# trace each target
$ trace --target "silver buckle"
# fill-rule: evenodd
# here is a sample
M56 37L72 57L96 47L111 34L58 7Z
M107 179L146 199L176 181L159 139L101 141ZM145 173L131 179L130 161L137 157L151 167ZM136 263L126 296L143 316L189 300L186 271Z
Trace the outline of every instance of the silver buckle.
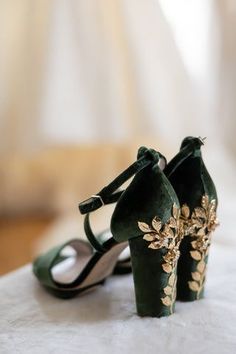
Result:
M199 136L198 139L202 142L203 146L205 143L206 137L203 138Z

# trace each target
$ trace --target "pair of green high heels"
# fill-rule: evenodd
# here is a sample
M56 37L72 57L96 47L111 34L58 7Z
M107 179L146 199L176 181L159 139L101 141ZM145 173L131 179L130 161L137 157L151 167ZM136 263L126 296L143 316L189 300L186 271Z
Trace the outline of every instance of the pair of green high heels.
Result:
M165 157L155 150L142 147L138 150L137 160L114 180L99 192L79 205L80 213L86 214L84 225L85 231L89 242L76 239L54 248L44 255L37 258L33 265L33 270L40 283L52 293L61 298L70 298L104 283L105 279L113 273L128 273L132 269L135 289L137 313L141 316L162 317L173 313L177 292L177 300L192 301L203 297L207 261L212 232L217 224L216 214L217 204L217 196L214 184L202 160L201 149L203 138L188 137L183 140L179 153L167 164ZM91 228L89 219L90 213L109 203L116 203L110 226L112 237L108 238L103 234L95 236ZM129 246L130 250L130 257L123 259L119 259L120 254ZM128 187L123 191L118 190L124 182L134 176Z

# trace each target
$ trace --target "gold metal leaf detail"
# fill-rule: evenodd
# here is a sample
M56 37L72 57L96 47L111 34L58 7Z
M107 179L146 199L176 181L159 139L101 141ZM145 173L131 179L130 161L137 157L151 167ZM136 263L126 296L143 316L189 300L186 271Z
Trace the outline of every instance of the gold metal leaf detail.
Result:
M179 217L179 207L174 203L172 210L173 217L176 219Z
M161 298L162 303L166 306L168 306L168 307L172 305L172 301L170 297L169 296L165 296L167 297Z
M143 237L144 240L150 242L148 248L155 250L162 249L166 250L166 252L163 256L163 260L166 262L161 265L163 269L166 273L170 273L175 267L177 263L179 256L179 247L183 234L181 231L180 218L179 220L180 212L179 207L175 204L173 204L172 211L172 215L166 223L162 223L161 219L156 216L153 218L150 226L144 222L138 222L138 226L141 231L145 233Z
M184 218L188 219L186 218L189 218L190 214L190 210L188 206L186 205L188 204L184 204L181 209L181 214Z
M206 219L206 213L204 209L200 207L197 207L194 209L195 217L198 218Z
M174 233L172 229L171 229L169 225L165 224L162 230L162 237L165 237L167 239L173 239L174 237Z
M195 260L201 260L201 253L197 251L190 251L191 257Z
M176 280L176 276L175 273L172 273L169 278L168 283L170 286L173 286Z
M198 272L193 272L191 273L192 275L192 279L194 279L196 281L200 281L201 279L201 274Z
M169 227L174 229L178 228L178 224L177 220L173 217L172 216L169 220Z
M154 241L155 239L155 234L151 233L149 234L145 234L143 238L144 240L149 241Z
M152 232L152 230L149 226L149 225L143 222L138 222L139 229L144 232L146 233L148 232Z
M163 266L162 267L165 272L168 273L172 272L172 268L170 264L166 263L165 263L161 265Z
M209 196L208 195L204 195L202 198L202 203L201 203L203 208L206 209L208 208L209 204Z
M166 285L163 289L163 293L164 297L161 298L162 303L169 308L170 313L172 314L176 296L176 268L178 259L180 254L179 250L179 246L182 239L184 237L182 224L180 222L180 209L175 203L172 208L172 215L166 223L163 223L160 218L156 216L153 218L150 226L144 222L138 222L138 226L140 230L144 233L143 239L149 243L148 248L155 250L164 250L162 258L163 262L161 265L163 270L166 274L168 276Z
M162 255L164 262L162 265L163 271L169 275L168 282L163 290L166 296L161 299L163 304L170 307L170 311L172 311L176 292L176 275L174 274L179 256L179 246L181 241L184 236L190 236L194 239L191 242L192 250L190 250L190 255L196 262L195 269L191 274L193 280L188 282L189 288L196 293L198 299L204 287L206 266L206 257L209 251L209 247L211 243L211 235L218 224L216 216L216 200L210 200L209 195L203 195L201 201L201 205L191 211L187 204L182 205L181 210L175 203L172 208L172 217L164 224L157 216L152 219L151 226L144 222L138 222L139 229L146 234L142 238L149 243L148 248L155 250L163 249L167 251Z
M177 278L176 273L176 267L169 275L167 284L164 288L163 291L166 296L163 298L161 298L162 303L169 308L170 313L173 313L173 309L176 297L176 282Z
M192 248L196 249L197 247L197 241L195 240L191 242Z
M204 229L203 227L201 228L197 231L196 236L204 237L206 233L205 227Z
M156 242L153 242L149 244L148 248L155 249L153 250L159 249L159 248Z
M211 243L211 236L217 225L219 224L216 215L216 211L217 203L215 199L211 200L208 195L203 195L201 201L201 205L197 207L191 212L189 207L185 204L181 207L180 223L183 230L183 234L186 236L190 236L194 239L191 242L192 250L190 250L191 259L192 257L196 262L195 271L191 273L192 281L188 281L189 288L196 293L197 298L199 298L203 288L205 280L206 264L206 257L209 252L209 247Z
M204 261L199 261L201 262L198 262L196 269L201 273L203 273L205 269L206 265Z
M188 284L189 284L189 288L193 291L198 291L199 289L199 284L195 281L189 281Z
M167 295L171 295L172 293L172 287L170 286L166 286L164 289L164 293Z
M172 302L172 307L171 311L173 314L173 304L175 303L177 292L177 290L176 285L173 289Z
M157 233L161 230L162 224L161 220L159 218L155 217L154 218L152 221L152 225L154 229Z

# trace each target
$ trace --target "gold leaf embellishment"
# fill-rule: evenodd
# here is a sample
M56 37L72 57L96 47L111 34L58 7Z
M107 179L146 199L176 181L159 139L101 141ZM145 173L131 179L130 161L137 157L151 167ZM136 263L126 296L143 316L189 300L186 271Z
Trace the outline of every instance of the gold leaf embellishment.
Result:
M153 219L150 226L143 222L138 222L138 226L141 231L145 233L143 237L145 241L149 242L148 248L155 250L163 249L165 252L162 257L163 261L162 266L163 271L168 274L167 285L163 288L164 297L161 298L161 302L170 309L170 313L174 312L173 311L173 306L175 301L176 295L176 267L179 256L180 256L179 247L181 240L183 237L183 229L180 223L180 209L175 203L172 208L172 215L168 221L164 224L156 215Z
M176 284L177 278L176 273L176 269L174 269L168 279L168 282L166 286L163 290L165 296L161 298L161 300L164 305L169 307L170 311L170 313L173 313L173 309L176 297Z
M180 242L183 236L180 230L180 220L179 222L180 211L177 205L175 203L172 208L172 215L167 222L163 224L161 220L157 216L153 218L151 226L143 222L138 222L138 226L141 231L146 234L142 238L150 243L148 247L155 250L160 249L165 249L167 251L163 257L165 263L162 264L162 268L166 273L170 273L176 267L177 261L179 257L179 248Z
M216 217L216 200L210 200L209 195L203 195L201 201L201 206L196 208L190 213L189 207L185 204L181 207L180 224L183 229L183 233L185 236L189 236L193 238L193 240L191 243L192 249L190 252L191 257L197 262L195 271L191 273L192 277L192 281L188 282L189 287L192 291L196 292L197 299L199 299L204 286L205 279L206 263L206 257L209 251L209 247L211 243L211 239L212 233L218 225L218 221Z

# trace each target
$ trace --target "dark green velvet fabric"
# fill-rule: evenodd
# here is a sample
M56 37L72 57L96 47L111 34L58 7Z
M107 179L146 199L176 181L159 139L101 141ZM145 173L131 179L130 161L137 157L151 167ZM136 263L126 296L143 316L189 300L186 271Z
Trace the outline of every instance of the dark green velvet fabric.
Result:
M111 229L114 239L119 242L125 241L143 235L138 226L138 221L144 222L150 225L152 220L157 215L164 223L169 220L172 211L172 207L175 202L178 207L179 203L176 194L168 180L157 164L153 165L149 165L137 174L118 201L111 220Z
M148 249L147 242L143 240L143 236L138 227L137 221L141 221L150 225L154 216L160 217L165 223L171 215L171 208L174 203L182 205L186 203L192 212L195 207L201 206L201 200L203 195L207 194L211 200L217 198L216 190L213 182L204 164L201 153L202 142L199 138L189 137L183 140L180 151L170 162L165 169L163 173L157 165L148 166L136 175L127 189L122 195L118 202L113 215L111 223L111 228L114 238L119 242L129 240L132 262L133 273L135 288L137 311L140 316L153 316L157 317L164 316L169 314L169 308L163 305L161 301L163 294L163 288L166 284L168 276L161 267L163 250L156 250ZM191 244L192 239L186 236L181 243L180 249L181 255L178 264L177 298L183 301L191 301L196 299L196 292L189 290L188 281L192 281L191 274L196 268L196 261L190 256ZM204 296L202 291L200 297ZM205 260L207 263L207 256Z
M142 239L144 235L138 227L138 221L144 222L150 225L154 217L158 216L164 224L172 216L172 207L174 203L179 206L178 200L172 187L164 174L160 169L157 164L148 166L137 174L119 200L113 214L111 222L111 230L114 238L119 242L129 240L131 254L133 274L135 288L137 311L140 316L145 316L160 317L170 314L170 309L162 303L161 298L165 296L163 289L167 283L168 274L163 272L162 265L163 261L161 256L167 251L161 250L155 250L148 248L148 242Z
M185 159L184 159L181 151L175 158L179 156L179 160L183 161L175 168L171 161L168 165L172 165L172 169L166 169L165 171L179 199L180 205L187 204L190 208L191 212L197 207L201 206L201 200L203 195L207 194L210 200L215 199L217 202L217 195L215 186L204 164L199 146L195 148L195 152ZM191 273L196 270L197 261L190 257L191 243L191 237L185 236L181 243L180 248L181 254L178 263L178 268L177 272L178 276L177 289L177 299L184 301L192 301L196 299L196 292L194 292L189 289L188 282L192 280ZM189 141L197 138L188 137L183 142L181 148L183 149ZM203 297L203 290L199 297ZM205 262L207 262L207 258L206 256Z
M134 280L137 312L139 316L160 317L170 315L174 310L175 303L172 308L163 305L161 298L165 297L163 290L166 286L168 282L169 274L165 273L162 268L163 261L162 257L166 252L164 249L154 250L147 247L147 242L141 237L134 239L130 239L129 243L132 262L132 268Z
M33 272L35 276L39 279L42 284L42 285L53 288L56 288L56 284L52 278L51 272L51 268L59 262L65 258L60 256L60 253L65 246L66 248L67 242L61 245L54 247L44 254L38 257L33 263Z

